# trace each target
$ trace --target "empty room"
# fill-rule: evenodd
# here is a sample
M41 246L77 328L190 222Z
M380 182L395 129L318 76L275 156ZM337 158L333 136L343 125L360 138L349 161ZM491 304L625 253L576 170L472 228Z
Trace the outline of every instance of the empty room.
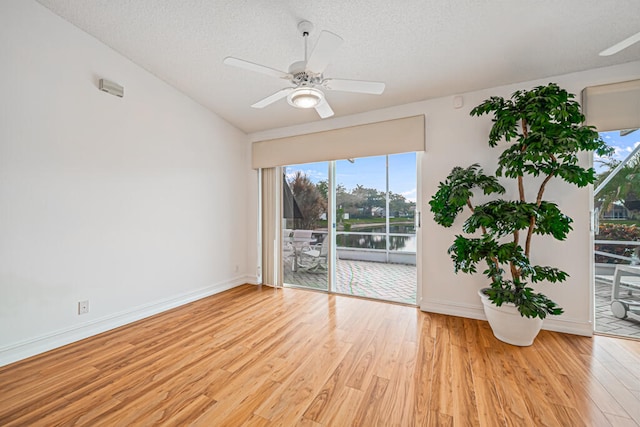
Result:
M184 1L3 0L0 5L0 424L4 426L455 426L640 426L640 160L640 4L636 0L498 1Z

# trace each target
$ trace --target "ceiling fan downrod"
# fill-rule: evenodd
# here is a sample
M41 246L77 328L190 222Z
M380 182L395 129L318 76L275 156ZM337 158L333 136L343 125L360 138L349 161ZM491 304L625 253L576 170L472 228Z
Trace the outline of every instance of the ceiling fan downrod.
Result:
M298 23L298 29L301 33L303 37L304 41L304 62L306 63L308 59L308 37L313 29L313 24L308 21L304 20Z

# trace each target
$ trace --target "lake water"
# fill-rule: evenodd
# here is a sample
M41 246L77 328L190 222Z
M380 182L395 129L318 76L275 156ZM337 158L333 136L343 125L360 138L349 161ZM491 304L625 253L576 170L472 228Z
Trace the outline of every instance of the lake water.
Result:
M338 247L377 249L386 250L385 225L375 226L359 228L351 231L351 234L342 234L338 230L336 239ZM415 225L390 225L390 233L407 234L413 234L409 236L389 236L389 250L407 252L416 252L416 246ZM359 234L357 233L384 233L382 234Z

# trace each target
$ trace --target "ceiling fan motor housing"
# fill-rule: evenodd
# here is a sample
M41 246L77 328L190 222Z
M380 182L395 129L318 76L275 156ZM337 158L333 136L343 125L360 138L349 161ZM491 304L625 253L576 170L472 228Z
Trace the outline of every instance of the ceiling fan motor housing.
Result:
M318 85L322 83L323 78L322 74L312 73L306 70L306 61L297 61L290 65L289 69L289 73L292 77L291 82L297 86L311 86Z

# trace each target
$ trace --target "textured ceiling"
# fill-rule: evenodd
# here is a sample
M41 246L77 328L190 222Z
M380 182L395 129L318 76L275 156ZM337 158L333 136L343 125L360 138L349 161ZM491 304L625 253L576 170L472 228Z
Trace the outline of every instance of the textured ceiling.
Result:
M251 104L286 86L283 80L227 66L221 63L226 56L233 56L286 71L291 63L304 57L303 41L297 30L297 22L310 20L317 28L310 36L311 47L322 29L341 35L345 41L324 73L326 77L384 81L387 89L381 96L352 93L330 92L326 96L337 117L447 95L632 61L640 59L640 43L610 57L599 57L598 52L631 35L640 31L640 0L628 0L341 0L37 0L43 5L197 101L247 133L319 120L315 111L294 109L284 99L262 110L250 108Z

